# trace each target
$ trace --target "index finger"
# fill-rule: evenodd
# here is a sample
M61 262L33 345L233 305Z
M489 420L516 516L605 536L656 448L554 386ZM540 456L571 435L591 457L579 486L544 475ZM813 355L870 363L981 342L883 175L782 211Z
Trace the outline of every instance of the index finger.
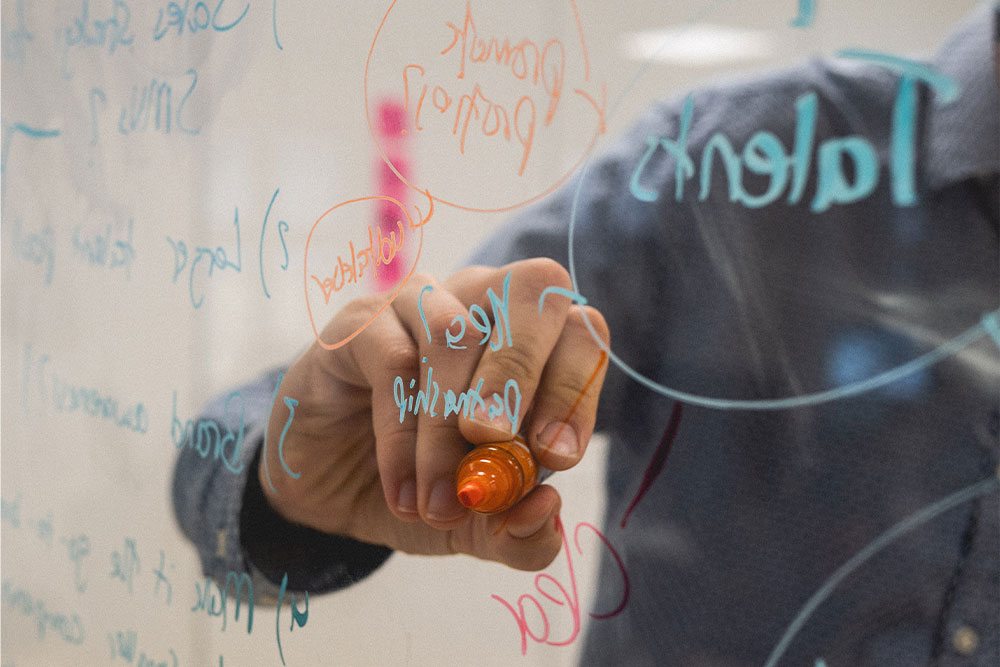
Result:
M472 376L470 391L481 399L477 403L479 408L461 417L459 425L463 437L475 444L508 439L518 431L533 400L550 356L563 331L570 303L564 299L554 299L539 313L539 297L549 286L568 290L572 283L566 270L552 259L538 258L513 263L499 269L474 269L462 274L463 280L456 282L454 292L459 299L469 304L469 321L484 334L479 341L465 344L483 346L484 351Z

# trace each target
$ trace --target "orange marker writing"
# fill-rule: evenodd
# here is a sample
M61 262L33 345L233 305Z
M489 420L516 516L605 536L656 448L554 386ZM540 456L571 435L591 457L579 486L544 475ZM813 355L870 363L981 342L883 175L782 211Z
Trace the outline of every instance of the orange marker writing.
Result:
M541 468L535 461L525 441L519 435L512 440L478 446L466 455L460 463L456 476L457 497L464 507L486 514L500 512L510 508L522 499L537 485Z

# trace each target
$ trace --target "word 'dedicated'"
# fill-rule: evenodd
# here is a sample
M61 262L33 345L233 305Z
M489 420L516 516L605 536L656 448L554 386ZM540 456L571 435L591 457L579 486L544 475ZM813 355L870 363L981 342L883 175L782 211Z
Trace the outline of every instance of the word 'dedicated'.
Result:
M574 1L560 3L559 31L541 32L532 14L508 15L510 5L455 0L429 5L396 0L387 12L373 42L366 69L366 98L373 138L399 178L419 190L429 188L441 202L472 210L504 210L530 201L553 189L581 162L605 127L605 89L590 80L590 65L581 21ZM419 186L410 182L387 148L388 139L374 132L372 106L384 95L403 99L405 119L398 133L417 137L417 151L454 166L441 181ZM424 23L441 28L417 35L410 28L417 12ZM570 161L557 167L566 154L564 136L574 137ZM484 177L499 182L487 191L475 186Z
M365 273L368 269L375 280L379 280L379 267L391 265L397 253L402 249L404 241L404 227L401 221L397 220L398 238L395 230L384 236L381 229L368 227L368 246L356 248L353 241L349 241L349 257L347 262L339 255L329 274L321 280L315 273L309 276L319 286L323 294L324 302L328 304L332 293L340 290L346 285L356 283L365 277Z
M312 226L306 241L304 268L305 295L308 314L316 340L326 349L336 349L355 337L397 296L412 274L420 255L423 241L423 226L432 216L433 200L426 218L414 218L398 200L387 196L369 196L342 202L324 212ZM331 316L347 302L359 296L384 291L386 275L401 275L393 289L390 285L384 302L374 315L356 330L334 340L325 340L317 323L329 319L322 314ZM367 205L385 211L391 208L397 215L395 229L386 232L381 225L366 226L360 234L349 225L359 219L371 219L360 211ZM408 268L399 267L400 262L408 262Z

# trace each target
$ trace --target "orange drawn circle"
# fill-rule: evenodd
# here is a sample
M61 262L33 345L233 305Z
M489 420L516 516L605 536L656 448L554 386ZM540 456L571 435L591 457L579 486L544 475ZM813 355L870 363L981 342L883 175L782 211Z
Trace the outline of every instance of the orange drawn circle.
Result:
M494 208L482 208L444 199L435 195L433 199L460 210L485 213L510 211L541 199L554 191L566 182L569 178L585 161L593 149L600 135L605 132L605 120L603 114L599 113L600 122L596 124L595 130L586 147L576 162L552 184L536 194L521 201L511 204ZM391 12L399 0L392 0L381 21L370 46L364 69L364 90L363 95L366 119L370 134L382 159L400 181L416 192L423 193L427 190L412 182L402 174L386 153L371 118L368 87L369 68L378 38ZM589 80L590 70L589 57L577 6L575 0L569 0L577 28L583 55L585 71L585 79ZM602 100L605 93L602 85Z
M316 340L324 349L333 350L340 348L361 333L385 308L391 304L411 278L415 270L422 250L423 238L423 223L415 225L408 211L398 200L388 196L377 195L357 198L342 202L325 211L312 226L309 232L305 246L304 257L304 295L311 326ZM420 229L420 235L417 250L410 270L400 281L385 303L380 306L374 314L353 332L341 340L331 343L324 341L316 324L309 297L309 276L308 261L310 245L314 232L326 216L342 206L372 200L383 200L391 202L401 210L406 219L410 229Z

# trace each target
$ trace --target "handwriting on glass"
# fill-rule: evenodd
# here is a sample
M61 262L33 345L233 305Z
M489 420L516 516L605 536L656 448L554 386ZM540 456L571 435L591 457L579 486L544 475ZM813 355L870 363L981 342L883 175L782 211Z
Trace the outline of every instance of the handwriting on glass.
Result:
M722 132L713 133L701 151L698 200L706 200L710 193L715 156L721 161L728 181L728 199L750 208L762 207L775 201L787 190L787 203L796 205L802 198L812 165L818 112L818 96L810 91L794 101L796 125L791 153L774 133L763 129L751 135L739 154ZM938 95L938 103L950 103L958 94L956 83L921 63L888 55L861 51L843 51L841 56L865 60L902 71L892 114L889 169L893 202L898 206L909 206L916 202L915 169L915 136L918 82L927 83ZM879 161L873 144L865 137L851 136L825 139L815 150L817 186L809 209L817 213L825 211L835 204L849 204L869 196L876 188L879 178ZM694 113L694 98L690 95L685 99L676 139L651 135L647 139L648 148L631 175L628 189L636 199L646 202L656 201L661 193L643 186L643 175L653 157L661 150L675 163L674 196L676 201L682 201L686 181L695 176L695 164L688 152L688 136ZM748 193L741 182L744 170L769 178L765 191L757 194Z
M548 573L538 573L534 579L534 587L541 598L555 605L551 611L558 612L563 609L570 614L572 629L567 637L557 640L550 637L549 612L539 599L530 593L521 594L513 604L495 593L492 597L503 605L514 618L520 638L522 656L526 654L529 637L533 642L555 646L567 646L578 638L581 628L581 607L573 559L564 525L557 519L563 542L562 552L566 557L568 573L568 587ZM599 620L607 619L622 613L630 598L630 582L621 558L608 539L597 527L587 522L578 522L573 532L574 544L578 554L582 556L583 552L580 542L580 531L586 529L593 533L609 552L617 564L622 578L622 596L618 606L607 612L590 612L590 617ZM525 603L532 605L539 615L542 624L541 631L536 633L529 623ZM548 585L555 587L549 590Z

